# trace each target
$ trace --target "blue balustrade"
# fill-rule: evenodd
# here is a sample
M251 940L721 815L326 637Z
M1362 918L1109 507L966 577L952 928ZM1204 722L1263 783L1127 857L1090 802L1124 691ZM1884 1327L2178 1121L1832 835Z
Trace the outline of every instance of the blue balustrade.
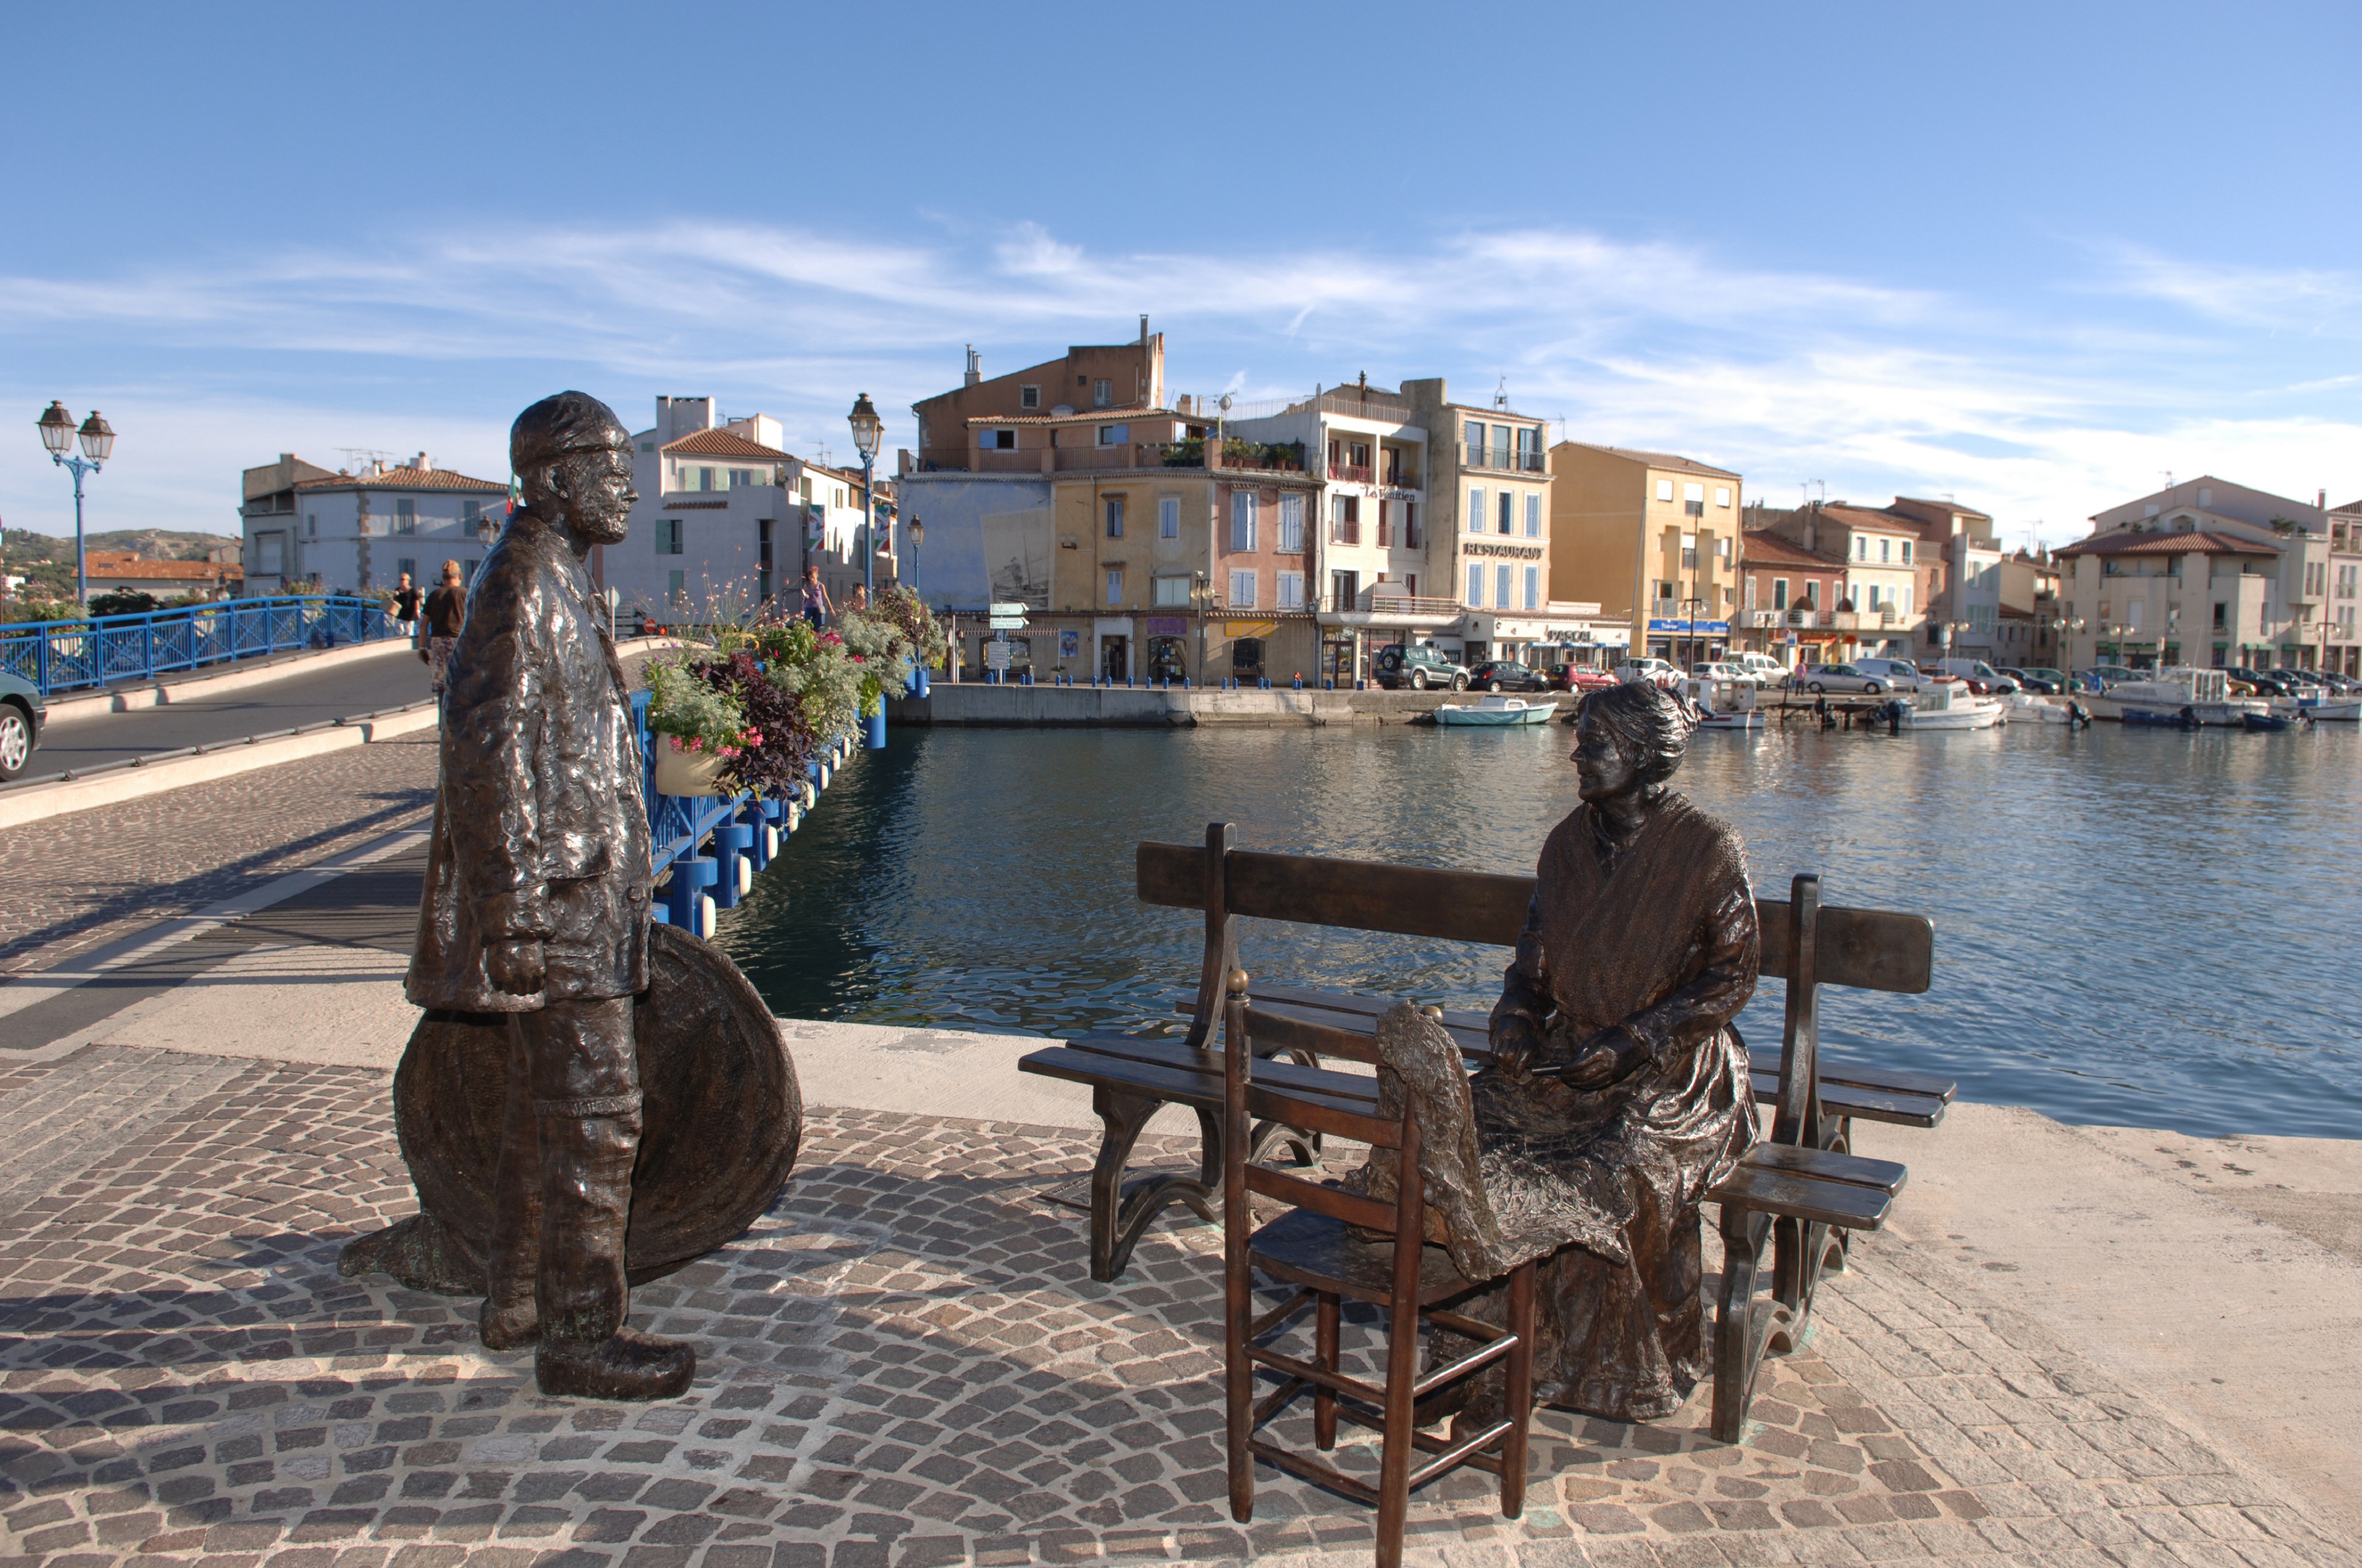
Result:
M0 668L30 682L44 695L152 679L160 675L303 648L326 648L409 635L377 599L304 595L236 600L146 613L0 625Z

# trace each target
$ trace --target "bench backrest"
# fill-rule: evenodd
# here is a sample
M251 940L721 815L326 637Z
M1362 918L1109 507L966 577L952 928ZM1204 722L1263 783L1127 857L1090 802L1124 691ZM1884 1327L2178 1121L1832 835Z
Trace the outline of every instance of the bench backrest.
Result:
M1223 1009L1225 979L1237 964L1235 919L1240 916L1513 947L1528 916L1535 878L1236 849L1234 823L1210 823L1203 847L1143 842L1136 848L1136 881L1139 899L1151 905L1203 910L1208 928L1199 989L1187 1043L1203 1049ZM1793 879L1790 900L1758 899L1762 977L1785 983L1781 1087L1773 1135L1783 1142L1819 1141L1817 990L1827 984L1901 994L1925 993L1932 982L1933 924L1922 915L1821 905L1817 875L1800 874Z

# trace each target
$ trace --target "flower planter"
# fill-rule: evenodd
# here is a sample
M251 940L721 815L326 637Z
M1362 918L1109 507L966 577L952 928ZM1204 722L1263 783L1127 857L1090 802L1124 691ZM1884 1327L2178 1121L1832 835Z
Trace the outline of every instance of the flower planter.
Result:
M731 793L719 780L724 764L722 758L710 753L690 753L676 749L669 736L657 736L654 787L662 795L688 798L716 798Z

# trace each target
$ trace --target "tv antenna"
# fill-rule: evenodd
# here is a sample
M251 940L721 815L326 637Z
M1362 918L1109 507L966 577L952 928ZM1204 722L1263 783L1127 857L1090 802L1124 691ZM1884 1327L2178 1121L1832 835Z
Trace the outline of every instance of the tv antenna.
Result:
M395 455L391 452L369 448L340 447L336 450L348 458L351 471L357 474L363 472L370 464L383 464L391 461Z
M1494 400L1494 409L1506 412L1509 406L1506 390L1506 375L1499 377Z

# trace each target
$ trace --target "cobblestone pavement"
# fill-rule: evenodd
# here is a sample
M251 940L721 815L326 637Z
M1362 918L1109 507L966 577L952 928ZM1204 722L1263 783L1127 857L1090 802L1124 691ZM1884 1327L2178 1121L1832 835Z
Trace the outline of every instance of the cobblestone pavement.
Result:
M0 1563L272 1563L431 1568L459 1561L743 1568L917 1568L1125 1560L1368 1560L1369 1514L1264 1469L1253 1525L1234 1526L1222 1501L1215 1232L1195 1226L1152 1234L1119 1286L1088 1282L1080 1218L1043 1200L1087 1162L1073 1132L872 1112L814 1112L796 1178L770 1212L732 1247L635 1293L640 1324L699 1342L700 1381L685 1399L646 1408L546 1400L533 1391L529 1354L486 1355L474 1342L472 1305L335 1274L338 1241L408 1209L381 1072L227 1063L169 1114L127 1124L87 1171L0 1215ZM1640 1429L1551 1412L1540 1419L1526 1517L1496 1518L1482 1475L1452 1476L1415 1500L1410 1554L1419 1563L1735 1564L1993 1559L2067 1564L2347 1562L2345 1551L2132 1390L2113 1383L1981 1296L1985 1282L1933 1254L1872 1237L1830 1287L1815 1342L1769 1366L1748 1442L1726 1449L1703 1435L1707 1390L1669 1421ZM99 1092L142 1093L145 1052L101 1048L0 1075L0 1119Z
M432 731L273 766L155 795L0 831L0 975L48 968L78 952L169 917L193 912L373 839L431 811L436 774L436 734Z

